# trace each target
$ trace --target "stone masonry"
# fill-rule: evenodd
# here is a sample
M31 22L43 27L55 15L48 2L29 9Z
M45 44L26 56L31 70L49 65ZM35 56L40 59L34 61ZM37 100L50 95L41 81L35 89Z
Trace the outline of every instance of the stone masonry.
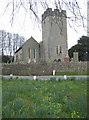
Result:
M45 63L37 63L21 64L22 63L18 64L20 63L16 64L17 63L9 64L2 64L2 74L5 75L11 75L9 74L18 75L24 76L31 75L47 75L51 73L52 73L53 69L54 70L57 72L72 72L77 71L75 72L80 71L88 71L89 69L89 62L76 62L78 63L74 62L57 62L49 63L43 62Z
M48 8L44 13L42 16L42 38L44 47L45 55L45 61L54 61L55 59L59 60L58 59L61 61L64 61L67 56L68 59L68 52L67 37L67 28L66 15L66 11L62 10L61 13L58 9L54 9L54 10L53 12L51 8Z

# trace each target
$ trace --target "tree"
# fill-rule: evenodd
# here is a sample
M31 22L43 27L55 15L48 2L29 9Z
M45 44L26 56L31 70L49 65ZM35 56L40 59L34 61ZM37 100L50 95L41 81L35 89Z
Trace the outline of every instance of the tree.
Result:
M78 44L72 47L68 50L69 56L71 59L73 56L73 52L75 52L75 51L79 53L79 60L84 61L89 61L89 37L85 36L83 36L78 40Z
M30 16L35 18L35 20L40 21L41 21L39 12L43 10L43 11L47 9L49 6L50 8L50 6L60 10L61 11L63 9L68 10L70 14L68 15L70 16L66 16L68 20L68 22L70 26L70 27L74 27L74 25L80 26L81 22L82 24L82 26L85 27L84 19L85 19L84 15L82 13L81 8L78 2L78 0L11 0L7 1L7 3L5 11L7 11L11 5L12 9L10 10L12 10L11 15L11 22L13 25L14 18L17 12L19 12L21 8L23 8L25 12L25 14L28 12L30 12Z
M6 44L5 46L6 42L6 31L2 30L1 32L0 30L1 35L0 33L1 37L0 35L0 40L2 45L1 46L2 49L1 50L3 56L6 50Z
M24 42L25 38L21 36L20 36L17 34L12 34L3 30L0 30L0 55L4 56L4 54L6 59L6 56L14 56L14 54L19 47L21 47Z
M13 57L11 56L3 55L2 58L2 63L11 63L11 59L13 62Z
M8 55L12 56L12 34L11 33L7 33L7 36L8 40L7 38L8 46L7 44L8 50Z

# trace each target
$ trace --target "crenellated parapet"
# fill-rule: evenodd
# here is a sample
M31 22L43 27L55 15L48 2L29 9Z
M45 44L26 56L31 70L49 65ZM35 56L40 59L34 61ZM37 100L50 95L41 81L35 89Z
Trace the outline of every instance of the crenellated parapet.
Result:
M54 9L54 11L52 11L52 8L48 8L42 15L42 22L46 17L51 16L56 16L61 17L65 16L66 18L66 11L64 10L63 9L60 13L59 9Z

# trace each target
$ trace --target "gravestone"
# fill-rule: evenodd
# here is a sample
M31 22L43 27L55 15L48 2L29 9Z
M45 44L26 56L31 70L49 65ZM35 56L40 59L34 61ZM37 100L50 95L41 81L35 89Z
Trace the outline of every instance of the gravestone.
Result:
M79 62L78 56L78 52L73 52L73 61L77 63L78 62Z

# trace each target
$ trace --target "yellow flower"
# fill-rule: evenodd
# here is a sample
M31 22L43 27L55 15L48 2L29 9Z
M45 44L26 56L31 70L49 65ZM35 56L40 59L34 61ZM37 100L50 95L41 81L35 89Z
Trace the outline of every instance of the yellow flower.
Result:
M74 116L76 114L74 110Z
M58 104L58 106L61 106L61 104Z

